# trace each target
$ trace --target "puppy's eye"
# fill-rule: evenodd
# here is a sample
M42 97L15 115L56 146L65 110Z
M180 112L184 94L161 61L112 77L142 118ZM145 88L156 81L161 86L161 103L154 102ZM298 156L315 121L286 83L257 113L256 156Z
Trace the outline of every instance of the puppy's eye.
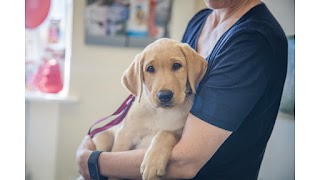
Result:
M153 66L148 66L146 70L147 72L154 73L155 70Z
M182 65L178 63L174 63L172 67L173 70L175 71L181 68L182 66Z

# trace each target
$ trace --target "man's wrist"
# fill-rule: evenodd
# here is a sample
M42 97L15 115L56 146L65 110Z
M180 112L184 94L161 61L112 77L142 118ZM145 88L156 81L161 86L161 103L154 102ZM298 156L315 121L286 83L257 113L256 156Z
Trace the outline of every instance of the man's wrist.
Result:
M88 159L88 163L87 161L89 174L91 180L107 180L108 178L101 175L100 171L99 162L99 157L102 152L103 151L93 151L90 155Z
M90 155L93 151L85 149L78 149L76 153L76 159L79 170L79 172L85 179L89 179L88 164L88 162L87 164Z

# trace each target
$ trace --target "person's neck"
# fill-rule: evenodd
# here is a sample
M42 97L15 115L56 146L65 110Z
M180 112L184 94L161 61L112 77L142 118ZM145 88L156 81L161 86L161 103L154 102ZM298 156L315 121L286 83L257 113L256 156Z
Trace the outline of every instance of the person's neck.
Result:
M211 16L214 23L213 24L214 28L218 25L222 23L227 20L235 18L239 19L242 16L252 8L257 5L261 3L261 1L259 0L247 0L245 1L233 1L233 4L230 4L228 7L220 9L215 9L212 14Z

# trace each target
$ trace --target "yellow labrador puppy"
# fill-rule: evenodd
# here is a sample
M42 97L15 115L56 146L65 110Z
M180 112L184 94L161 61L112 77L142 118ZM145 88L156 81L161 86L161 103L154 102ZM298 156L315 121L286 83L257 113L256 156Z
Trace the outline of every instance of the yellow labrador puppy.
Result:
M141 53L137 55L132 63L124 73L122 79L122 83L136 98L131 107L124 121L108 130L97 134L93 139L98 150L109 151L123 151L140 148L148 148L141 166L141 173L144 180L151 180L160 179L165 174L165 170L173 148L179 140L186 120L192 105L196 87L205 74L207 67L207 61L188 45L168 38L164 38L156 41L145 48Z

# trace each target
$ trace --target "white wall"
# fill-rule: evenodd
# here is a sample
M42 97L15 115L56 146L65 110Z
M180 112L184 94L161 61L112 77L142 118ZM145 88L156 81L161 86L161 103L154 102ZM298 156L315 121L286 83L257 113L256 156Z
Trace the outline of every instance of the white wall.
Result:
M279 113L273 132L268 143L264 158L261 167L258 180L295 180L295 155L294 157L295 151L295 124L294 117L283 113Z
M295 0L263 0L270 10L274 15L279 22L282 27L287 35L294 35L295 33Z

